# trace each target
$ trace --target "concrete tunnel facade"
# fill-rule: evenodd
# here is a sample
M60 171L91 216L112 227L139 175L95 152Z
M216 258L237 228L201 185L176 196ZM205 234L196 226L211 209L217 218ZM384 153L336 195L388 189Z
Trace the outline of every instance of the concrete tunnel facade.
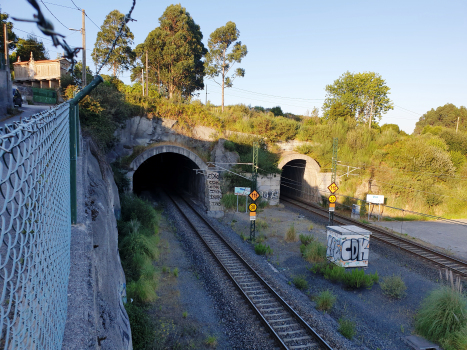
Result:
M146 150L135 158L130 165L130 170L127 174L130 184L130 191L137 193L146 190L150 190L158 186L170 187L176 190L189 193L194 196L201 202L205 204L209 214L216 216L220 215L213 212L221 212L220 199L221 197L218 173L209 171L206 163L195 153L183 147L174 145L161 145Z
M289 153L282 156L277 167L282 170L280 191L281 195L293 197L298 197L311 202L319 202L321 197L320 194L320 190L323 185L323 179L328 174L322 173L319 165L315 160L308 156L297 153Z

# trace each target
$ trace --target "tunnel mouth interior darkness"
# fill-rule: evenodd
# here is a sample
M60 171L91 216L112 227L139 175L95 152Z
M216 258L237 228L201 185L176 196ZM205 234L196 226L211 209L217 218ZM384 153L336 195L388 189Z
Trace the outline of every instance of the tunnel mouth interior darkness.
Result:
M306 164L306 160L300 159L296 159L288 162L282 167L281 181L280 194L291 197L301 197L302 193Z
M205 176L201 174L197 174L196 169L199 169L198 165L186 156L176 153L167 152L158 154L149 158L140 165L133 175L133 190L135 194L140 195L143 191L147 191L151 192L161 188L169 191L186 192L196 197L204 203L205 201Z

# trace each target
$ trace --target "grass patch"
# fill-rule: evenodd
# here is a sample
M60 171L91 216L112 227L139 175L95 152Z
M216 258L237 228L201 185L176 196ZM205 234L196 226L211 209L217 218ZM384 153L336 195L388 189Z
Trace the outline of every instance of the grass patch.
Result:
M273 252L269 245L267 245L260 243L258 243L254 245L255 253L258 255L271 255Z
M145 310L147 304L157 299L156 290L159 277L152 263L159 255L158 245L159 241L158 231L159 213L155 211L151 204L133 195L122 195L121 200L121 219L117 222L118 230L119 252L127 283L126 291L129 300L133 300L132 304L128 302L125 307L129 316L132 333L133 345L135 349L151 349L155 338L155 327Z
M355 324L351 320L343 318L340 318L338 322L339 326L338 331L345 337L349 339L353 338L355 334Z
M183 318L187 318L188 314L187 310L186 312L185 310L182 315Z
M313 228L313 224L310 224L308 228L308 231L311 231Z
M322 262L326 261L326 246L323 244L317 241L311 240L308 245L302 244L300 248L300 250L305 260L309 262L316 263Z
M380 281L380 286L384 294L392 298L399 299L403 298L406 294L406 290L407 288L404 282L400 276L396 276L395 275L391 276L383 277L381 283Z
M255 225L258 232L261 231L263 231L270 226L268 224L265 220L259 219L257 219Z
M301 234L299 235L299 239L303 245L307 245L311 243L311 242L315 240L315 237L311 235L307 235Z
M288 229L285 234L284 238L286 242L293 242L297 241L297 237L295 227L293 223Z
M176 267L173 271L173 273L174 277L178 277L179 275L179 269Z
M208 336L205 341L205 343L208 347L213 348L215 348L216 347L218 342L217 341L217 337L213 336Z
M336 296L329 290L328 290L321 292L316 299L317 308L320 310L325 311L329 311L333 306L336 300Z
M316 273L323 275L325 279L329 279L331 281L335 283L343 283L347 288L352 289L357 289L365 287L369 289L375 284L373 283L378 283L379 279L378 273L376 272L373 274L365 274L365 270L354 268L350 272L346 272L345 268L325 261L323 262L314 264L310 269L311 272Z
M431 292L424 300L415 318L415 328L418 333L431 341L438 342L447 350L452 350L465 349L467 345L467 299L460 290L444 286Z
M301 289L299 290L304 290L308 289L308 283L305 278L304 276L295 276L292 281L296 288Z

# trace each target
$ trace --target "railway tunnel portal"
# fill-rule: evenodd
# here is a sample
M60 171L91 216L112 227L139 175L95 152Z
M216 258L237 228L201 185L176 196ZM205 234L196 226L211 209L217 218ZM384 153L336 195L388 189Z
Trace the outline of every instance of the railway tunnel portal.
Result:
M288 153L284 153L279 162L278 168L282 170L280 188L280 192L281 196L297 197L312 202L319 202L321 198L320 192L325 190L327 182L329 182L330 177L330 173L322 173L320 165L312 158L306 155L293 152Z
M130 182L130 191L139 194L144 191L149 191L153 190L157 187L179 191L188 193L205 205L209 215L214 216L220 216L223 214L220 203L221 195L220 186L217 172L209 171L207 164L194 152L181 146L173 145L162 145L147 149L133 160L130 165L130 172L126 174Z

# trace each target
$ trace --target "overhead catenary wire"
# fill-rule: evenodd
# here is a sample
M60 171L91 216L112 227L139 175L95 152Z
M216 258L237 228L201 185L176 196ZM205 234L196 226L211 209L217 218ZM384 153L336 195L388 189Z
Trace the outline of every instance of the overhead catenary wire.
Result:
M416 215L433 219L445 221L450 223L459 225L463 226L467 226L467 223L464 223L460 221L446 218L438 216L422 213L405 209L394 207L387 205L383 204L384 207ZM337 196L345 197L359 201L363 203L368 203L366 200L346 195L335 193L333 194ZM309 192L301 190L301 189L294 187L288 186L290 185L281 184L282 186L290 188L296 191L306 193L304 194L309 194ZM318 190L319 192L328 194L328 192L323 190ZM342 204L342 205L350 208L350 207Z

